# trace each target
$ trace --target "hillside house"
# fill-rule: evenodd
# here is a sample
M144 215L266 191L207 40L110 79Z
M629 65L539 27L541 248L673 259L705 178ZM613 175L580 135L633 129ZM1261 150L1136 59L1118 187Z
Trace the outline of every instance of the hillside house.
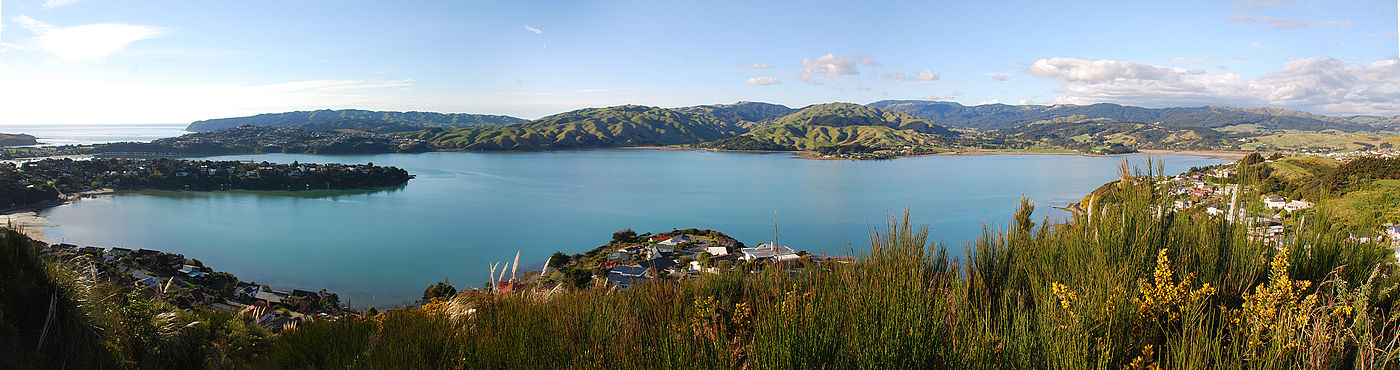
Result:
M1287 203L1286 199L1277 195L1271 195L1264 197L1263 201L1265 206L1270 209L1279 209L1285 207Z
M1289 212L1294 212L1313 207L1312 203L1300 200L1294 200L1284 204L1283 208Z
M657 243L659 245L669 246L673 246L692 241L692 240L688 235L681 235L675 236Z
M798 258L793 249L786 246L774 246L765 242L756 248L742 248L741 251L744 260L772 259L780 261L793 260Z
M181 269L177 271L185 276L192 277L199 277L207 275L200 267L191 265L183 265Z
M610 282L624 289L636 283L642 282L648 279L646 275L650 272L650 268L645 267L638 265L622 266L614 267L605 278Z

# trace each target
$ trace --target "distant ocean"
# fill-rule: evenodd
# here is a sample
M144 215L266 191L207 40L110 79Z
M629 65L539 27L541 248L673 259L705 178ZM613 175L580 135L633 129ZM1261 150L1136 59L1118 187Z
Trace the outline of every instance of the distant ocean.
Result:
M99 124L77 125L14 125L0 124L0 133L17 134L27 134L36 136L41 145L65 145L139 141L149 141L154 139L178 136L189 133L183 129L189 124L180 123L176 124Z

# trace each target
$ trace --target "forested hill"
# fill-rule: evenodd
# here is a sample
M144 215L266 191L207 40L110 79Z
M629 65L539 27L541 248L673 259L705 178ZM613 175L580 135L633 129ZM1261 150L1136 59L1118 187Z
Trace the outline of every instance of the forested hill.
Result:
M387 125L395 124L428 127L459 128L501 125L524 122L527 120L509 116L456 113L374 111L350 109L342 110L324 110L261 114L253 116L204 120L193 122L187 127L187 131L208 131L235 127L244 125L265 126L286 126L301 125L341 120L355 120L362 124L368 122L380 122Z
M748 128L757 127L771 120L793 113L795 109L782 105L767 103L742 101L734 104L721 104L684 107L673 109L681 112L709 114L722 121Z
M848 103L830 103L809 106L788 115L778 118L741 136L704 144L702 147L731 150L811 150L831 146L856 146L873 148L910 146L917 147L945 144L957 134L934 122L904 113Z
M1071 118L1080 120L1103 119L1124 122L1157 123L1167 126L1194 127L1218 127L1247 124L1254 124L1264 128L1310 130L1336 129L1346 131L1373 130L1376 126L1346 118L1318 115L1300 111L1271 107L1246 107L1242 108L1218 106L1161 108L1147 108L1106 103L1086 105L1018 105L992 104L968 106L953 102L914 100L884 100L869 104L868 106L904 112L952 127L982 129L994 129L1021 126L1044 120Z
M956 135L944 127L927 119L921 118L902 112L848 103L828 103L809 106L789 115L776 119L773 125L801 125L838 127L853 126L882 126L902 130L910 130L923 133L947 136Z
M746 131L742 127L720 120L709 114L693 113L655 107L625 105L615 107L583 109L549 116L528 123L491 127L449 130L429 130L409 135L415 138L426 140L435 148L469 150L549 150L618 147L656 146L699 143L736 136Z

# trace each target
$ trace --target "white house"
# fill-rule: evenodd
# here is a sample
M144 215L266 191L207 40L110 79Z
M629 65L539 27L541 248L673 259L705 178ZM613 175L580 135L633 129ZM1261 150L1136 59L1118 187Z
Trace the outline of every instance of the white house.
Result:
M1312 203L1300 200L1296 200L1288 202L1284 205L1284 209L1290 212L1295 212L1300 210L1307 209L1313 207Z
M764 243L755 248L742 248L741 251L745 260L752 260L770 258L780 261L794 260L798 258L793 249L786 246L774 246L768 243Z
M712 246L706 248L706 252L710 253L713 256L722 256L728 254L728 248L721 246Z
M675 236L663 241L660 241L658 244L670 246L673 246L687 242L692 241L692 239L686 235L682 234L682 235Z
M1274 209L1283 208L1287 204L1287 200L1285 198L1275 195L1270 195L1263 198L1264 204L1267 208Z
M183 265L179 271L180 273L190 277L198 277L206 275L206 272L200 271L199 267L191 265Z
M1206 210L1209 215L1213 216L1217 216L1222 214L1226 211L1216 206L1211 206L1206 209Z

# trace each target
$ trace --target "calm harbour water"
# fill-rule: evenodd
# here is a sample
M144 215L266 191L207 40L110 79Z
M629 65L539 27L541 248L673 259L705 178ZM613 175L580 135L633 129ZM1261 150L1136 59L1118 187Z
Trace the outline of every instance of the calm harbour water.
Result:
M24 125L0 124L0 133L19 134L27 134L35 136L41 145L78 145L102 143L136 141L148 141L156 139L183 135L189 133L183 130L189 124L99 124L77 125Z
M401 304L415 299L426 286L447 276L460 288L485 282L490 262L508 261L520 250L522 265L540 266L552 252L578 253L606 243L614 231L626 228L655 232L691 227L717 229L751 245L772 240L774 212L778 213L779 243L815 253L845 254L849 246L859 250L868 245L869 230L909 207L916 222L930 222L933 239L947 242L959 256L964 242L979 235L984 224L1005 225L1023 194L1037 203L1037 218L1066 216L1049 206L1064 206L1116 176L1116 168L1125 157L1140 167L1145 156L1107 157L1032 155L933 156L881 161L831 161L796 159L789 155L651 150L598 150L525 153L442 153L359 155L308 155L276 154L217 157L237 160L365 163L399 166L418 176L404 187L371 191L331 192L199 192L137 191L83 200L41 212L55 227L45 230L50 240L86 245L147 248L180 253L242 278L284 289L331 289L359 306ZM1226 161L1202 156L1165 155L1167 173Z

